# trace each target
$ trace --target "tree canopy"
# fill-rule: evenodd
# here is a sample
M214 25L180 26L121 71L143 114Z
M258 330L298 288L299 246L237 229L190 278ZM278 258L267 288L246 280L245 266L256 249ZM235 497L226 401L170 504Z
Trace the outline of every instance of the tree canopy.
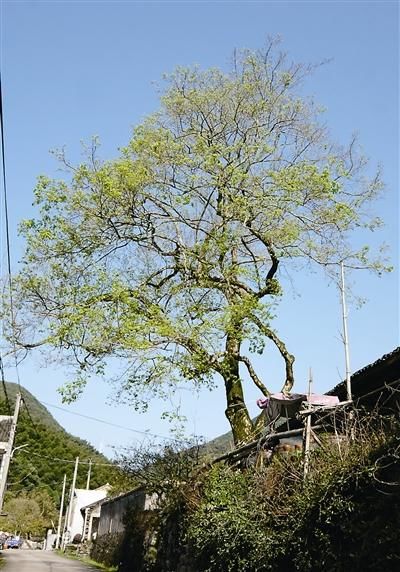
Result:
M46 490L38 490L27 493L23 493L17 497L8 499L5 504L5 515L0 516L0 527L4 530L11 533L25 536L28 538L35 537L44 538L46 535L46 529L52 528L57 520L57 511L53 500Z
M138 406L152 393L162 394L165 384L172 387L179 379L190 380L196 385L211 384L218 376L225 383L228 417L236 443L249 439L256 429L244 404L242 367L264 395L270 393L254 369L250 351L262 353L266 339L276 346L283 359L283 391L290 392L293 385L293 356L270 323L281 294L281 268L294 275L310 263L334 270L342 260L348 267L382 269L380 259L370 260L367 247L353 248L351 234L361 227L372 229L379 223L368 215L368 205L382 187L379 172L369 179L355 139L344 147L333 142L323 121L323 112L312 99L300 94L300 86L313 67L292 63L271 44L264 52L236 52L230 71L178 68L168 79L158 110L135 128L131 139L114 160L100 161L95 142L80 165L71 164L62 151L58 155L68 172L62 181L40 176L35 192L39 217L22 222L21 231L27 242L23 268L16 280L16 316L13 334L19 345L27 350L43 344L77 364L76 380L64 389L66 397L80 393L89 375L108 375L108 363L124 363L120 384Z

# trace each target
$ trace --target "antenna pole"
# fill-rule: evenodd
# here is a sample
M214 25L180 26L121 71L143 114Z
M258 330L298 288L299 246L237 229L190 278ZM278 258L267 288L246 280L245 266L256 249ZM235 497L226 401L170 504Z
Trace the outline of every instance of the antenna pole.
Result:
M304 441L304 455L303 476L305 481L309 472L310 456L310 451L311 429L312 418L311 414L307 414L305 422ZM308 401L307 406L308 410L312 410L311 400L312 386L313 382L312 371L311 366L309 371L308 392Z
M345 290L345 285L344 266L342 261L341 264L341 296L342 308L343 330L343 340L345 351L346 377L347 400L351 402L352 398L351 378L350 369L349 344L348 336L347 319L348 318L346 301Z

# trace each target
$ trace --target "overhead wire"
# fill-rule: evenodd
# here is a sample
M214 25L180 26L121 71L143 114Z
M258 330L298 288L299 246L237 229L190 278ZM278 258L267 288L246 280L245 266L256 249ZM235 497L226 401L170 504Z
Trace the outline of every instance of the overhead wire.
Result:
M9 236L8 213L7 203L6 180L5 160L4 145L3 111L2 99L1 78L1 70L0 72L0 124L1 136L2 158L3 185L4 189L5 218L6 238L6 244L8 245L7 252L7 258L8 268L12 267L11 266L11 261L9 251ZM11 415L11 408L8 396L5 379L4 370L3 360L1 354L0 357L1 381L5 396L8 412ZM10 273L9 275L9 281L10 279Z
M4 372L4 368L2 356L0 354L0 371L2 387L4 392L7 409L9 415L11 415L11 407L7 389Z
M50 461L60 463L60 462L70 464L75 464L77 460L66 459L45 455L40 454L33 451L28 448L24 448L26 449L21 450L21 453L28 453L37 457L49 460ZM79 465L103 466L107 466L116 468L120 468L120 465L117 463L106 463L96 462L90 459L84 460L79 459Z
M18 364L16 343L14 334L15 332L15 311L13 291L10 238L8 201L5 148L3 94L1 70L0 68L0 130L2 165L2 178L3 184L4 206L5 229L8 278L8 282L10 306L10 312L11 324L13 332L13 344L16 376L19 390L23 397ZM37 433L37 429L29 410L28 404L22 397L28 416L35 432ZM2 364L1 374L2 376L2 383L6 396L6 385L5 378L3 383L4 372Z
M3 95L1 69L0 71L0 121L1 145L2 167L3 194L4 204L5 229L7 264L7 270L10 301L10 314L13 330L15 323L15 318L12 280L11 259L10 236L9 225L7 181L6 170L5 149L4 126ZM15 361L16 370L17 374L18 384L20 387L20 383L15 348L16 350L15 339L13 338Z
M80 413L72 411L62 407L42 401L39 402L46 407L51 407L76 416L84 418L101 423L107 425L122 429L145 436L153 437L168 441L177 442L188 442L184 439L178 439L175 437L169 437L161 435L147 431L140 430L125 426L111 422L95 417Z
M6 168L5 151L4 122L1 70L0 71L0 124L1 138L2 160L4 198L4 205L6 240L7 263L8 271L8 282L10 302L10 315L12 328L15 332L15 310L13 294L13 287L11 265L11 255L9 226L8 203ZM146 431L138 430L126 427L93 417L73 412L55 405L47 404L43 402L43 404L65 411L71 414L80 416L92 420L143 435L158 438L169 441L178 442L184 442L184 440L175 438L167 437ZM13 342L16 376L21 395L22 391L18 366L16 342L13 334ZM34 421L30 413L27 401L23 399L26 410L31 423L36 433L38 432ZM5 380L3 386L5 392L7 403L8 401ZM1 368L2 380L3 384L3 364Z
M30 412L29 407L27 403L27 401L24 396L21 387L21 393L22 401L29 419L32 427L34 430L36 435L39 436L39 432L38 431L37 426Z

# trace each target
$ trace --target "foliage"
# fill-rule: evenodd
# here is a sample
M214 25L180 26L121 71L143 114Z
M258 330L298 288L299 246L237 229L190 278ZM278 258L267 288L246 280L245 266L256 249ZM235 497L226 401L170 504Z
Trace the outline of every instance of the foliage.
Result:
M256 465L240 470L221 464L193 467L191 454L186 459L186 477L178 481L176 467L181 467L185 452L174 463L172 453L167 451L165 465L162 469L162 452L151 454L157 465L147 480L153 491L164 491L157 510L148 512L132 511L127 515L125 535L118 540L120 546L113 556L123 562L123 571L170 572L178 570L195 570L199 572L257 572L266 571L283 572L319 570L339 572L350 567L356 571L375 570L390 572L397 570L400 557L398 540L400 499L400 427L398 421L373 415L355 422L350 432L353 440L336 440L332 434L320 435L323 446L312 451L309 477L304 483L302 457L296 454L275 455L270 464L260 469ZM167 467L171 468L176 482L167 490ZM142 456L141 468L148 467L149 457Z
M135 561L137 566L139 561L143 563L143 571L148 568L152 570L175 569L181 556L181 552L178 548L182 539L184 517L190 506L197 504L199 492L196 481L201 471L200 458L202 448L198 441L184 443L180 442L174 442L162 448L156 445L144 448L129 450L119 459L126 473L131 474L147 493L155 496L157 500L156 510L150 511L146 514L133 510L127 515L126 522L127 526L124 546L134 546ZM125 557L126 562L131 562L130 557ZM129 550L125 549L125 553L129 555ZM142 545L142 551L137 547Z
M126 449L117 456L118 463L123 469L126 474L130 475L138 485L142 487L150 494L155 493L159 498L168 497L170 503L176 489L180 491L183 484L188 483L199 468L200 456L203 446L196 440L184 441L173 441L167 445L149 444Z
M283 289L278 266L290 274L303 271L305 265L317 264L334 273L341 260L350 268L384 269L381 258L369 258L368 247L354 248L349 237L361 228L373 230L380 223L367 215L367 206L382 189L379 172L369 180L365 175L366 163L353 139L346 148L332 143L320 110L310 98L300 97L300 85L313 67L289 63L272 43L265 52L237 52L231 71L178 68L168 79L159 111L137 126L130 141L115 160L101 162L96 155L96 143L84 163L73 167L62 152L58 155L69 174L63 181L40 177L35 192L38 218L22 222L21 231L27 242L23 268L15 282L16 324L8 334L24 350L49 345L58 357L76 365L75 379L62 390L66 400L78 397L90 375L108 375L107 365L125 362L118 379L136 407L147 407L149 395L163 395L181 381L212 386L217 374L225 383L228 416L236 443L247 440L259 429L252 423L244 402L241 368L265 396L269 391L255 371L244 342L251 341L250 350L262 354L266 339L276 346L284 362L283 390L289 392L293 384L293 357L270 324Z
M54 501L47 491L30 491L32 492L20 494L18 497L8 499L5 504L4 511L8 516L0 517L0 528L13 534L17 534L22 535L28 538L34 537L45 538L46 528L51 528L57 517L57 511Z
M101 570L104 572L118 572L118 567L113 565L106 565L94 560L93 560L86 556L81 554L69 554L66 552L64 553L60 552L60 555L66 556L70 559L79 561L88 566L90 570L96 569Z
M107 566L112 566L120 563L120 549L123 539L123 533L110 533L97 538L93 541L93 545L91 551L91 556L94 560Z
M199 463L199 456L202 449L197 442L173 442L167 446L161 447L156 445L126 450L120 454L119 461L127 474L131 476L148 495L152 495L153 509L144 511L140 507L130 506L124 517L125 530L123 534L112 534L99 537L95 542L91 553L92 557L106 564L119 564L121 571L159 571L175 569L181 557L180 542L182 540L184 516L187 512L189 507L197 505L198 495L196 480L202 470Z
M260 472L254 469L248 470L244 474L225 467L215 467L205 482L204 493L199 509L192 513L188 522L187 535L195 561L195 570L211 571L224 570L253 572L264 570L281 572L319 570L338 572L346 567L356 570L380 570L389 572L396 570L400 559L398 543L400 496L400 433L398 424L388 427L372 427L357 433L355 442L314 452L312 459L311 477L303 485L301 461L298 457L276 457L270 467ZM386 473L384 486L381 471L384 466Z
M264 548L266 544L264 516L257 505L257 499L250 493L254 485L251 475L232 470L224 466L215 466L205 482L204 491L200 506L190 519L187 534L190 544L190 549L196 556L196 565L198 570L207 570L214 571L221 570L232 571L260 569L265 556Z

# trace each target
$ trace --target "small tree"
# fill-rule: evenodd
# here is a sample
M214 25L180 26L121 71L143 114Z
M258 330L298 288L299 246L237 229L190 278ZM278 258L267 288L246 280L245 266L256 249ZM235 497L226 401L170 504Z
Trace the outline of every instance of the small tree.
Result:
M216 374L224 381L227 404L226 412L236 443L249 439L257 429L250 418L243 396L241 365L264 396L270 393L255 371L248 350L263 353L265 339L271 340L284 360L283 391L289 392L293 385L293 356L271 326L272 312L282 293L278 267L294 273L310 262L333 270L341 260L349 267L381 269L380 261L370 262L367 248L354 249L348 237L358 227L374 228L378 222L367 216L365 208L381 189L379 172L369 181L363 175L365 161L358 154L355 140L346 148L332 144L318 108L311 99L298 96L298 87L312 67L289 63L271 44L264 53L245 51L235 56L231 72L180 68L169 77L159 111L139 125L117 159L102 163L96 156L95 143L84 163L73 167L61 152L59 157L71 175L63 181L40 177L35 191L40 217L22 223L21 230L27 242L23 269L15 282L21 311L13 334L26 350L44 344L78 364L78 377L65 390L66 397L80 393L90 372L100 375L112 357L127 363L122 385L138 406L149 392L162 393L164 384L172 387L178 379L191 380L195 386L214 383Z

